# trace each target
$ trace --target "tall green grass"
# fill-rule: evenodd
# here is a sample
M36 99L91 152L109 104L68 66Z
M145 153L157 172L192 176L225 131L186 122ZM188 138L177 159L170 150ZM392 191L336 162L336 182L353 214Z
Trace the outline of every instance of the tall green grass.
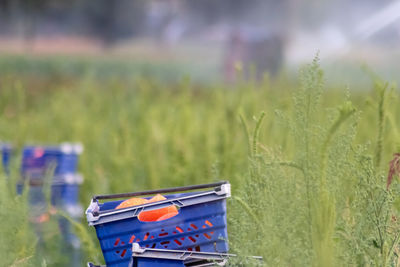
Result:
M377 82L375 86L377 96L374 123L370 128L361 128L365 114L357 110L347 96L343 94L343 103L333 107L327 107L320 105L324 98L322 73L316 60L302 71L300 88L293 95L293 105L295 109L291 112L278 112L279 117L275 120L285 126L296 148L292 151L275 146L264 146L261 140L257 140L261 118L257 120L254 127L253 152L249 154L249 170L243 181L243 187L232 202L233 213L231 217L231 240L240 255L258 254L264 256L266 266L398 266L399 262L398 250L400 230L398 219L399 184L386 189L386 174L389 168L388 164L380 168L382 156L398 151L394 144L388 151L384 149L384 143L397 143L397 139L390 139L386 133L386 118L389 111L386 105L388 91L387 85ZM370 131L370 144L359 143L358 131ZM257 155L257 147L262 148Z
M233 196L228 206L229 232L232 251L240 255L236 265L248 266L261 264L242 255L262 255L264 266L393 266L397 264L399 229L399 183L395 181L386 191L386 176L392 154L399 151L399 118L398 92L381 82L372 83L371 89L353 93L324 85L324 77L317 59L301 70L297 82L284 76L259 82L242 81L234 85L199 85L186 78L167 83L155 78L99 78L90 71L80 74L79 79L54 81L50 79L39 85L31 82L33 77L2 76L0 84L0 139L12 142L19 147L26 143L57 143L65 141L81 141L85 148L79 167L85 178L80 197L82 205L86 207L92 195L202 183L225 179L232 182ZM17 237L11 230L2 231L1 242L8 250L0 250L0 255L8 255L9 263L27 264L30 259L49 266L62 266L62 249L49 249L57 242L56 229L49 224L46 237L36 242L34 231L28 222L26 196L16 196L13 183L4 177L1 179L0 228L17 227L29 240ZM87 261L101 259L93 229L87 227L84 220L74 225L82 239Z
M3 266L28 266L34 260L35 252L35 247L37 242L37 238L34 233L29 224L28 211L29 210L27 198L27 192L21 195L17 195L14 188L10 182L6 179L5 175L1 175L0 184L0 219L1 223L0 232L0 254L2 261L0 265Z

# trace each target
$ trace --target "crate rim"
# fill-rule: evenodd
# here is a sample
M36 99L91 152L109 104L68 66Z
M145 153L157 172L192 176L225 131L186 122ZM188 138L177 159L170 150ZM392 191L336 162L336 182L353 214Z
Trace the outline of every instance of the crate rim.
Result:
M41 148L45 150L50 150L68 155L81 155L83 152L84 148L81 142L62 142L62 143L56 144L33 144L29 143L24 145L22 149L23 153L26 149L32 149Z
M139 243L132 243L132 257L160 258L165 259L179 260L196 259L218 260L222 260L226 259L230 257L235 257L235 254L224 253L208 252L203 252L183 250L161 249L141 247Z
M237 257L236 254L225 253L207 252L203 252L183 250L159 249L153 248L149 248L141 247L139 243L132 243L132 257L140 257L164 259L179 260L197 259L212 260L225 260L231 257ZM245 256L255 259L259 260L263 260L263 256Z
M80 173L65 173L67 174L56 175L52 177L51 185L53 186L72 185L81 185L83 182L83 175ZM26 184L25 180L29 179L30 180L26 183L30 186L43 186L45 182L44 177L42 178L37 178L23 177L22 180L18 181L16 185L22 186Z
M93 226L100 224L107 223L119 220L137 217L142 211L146 210L147 211L165 207L171 205L175 205L181 208L184 207L198 204L203 203L225 199L231 196L231 187L229 183L225 181L221 186L210 191L195 193L192 195L174 198L141 205L134 206L122 209L115 209L101 212L100 209L99 203L97 198L93 198L90 203L85 213L87 217L88 225Z

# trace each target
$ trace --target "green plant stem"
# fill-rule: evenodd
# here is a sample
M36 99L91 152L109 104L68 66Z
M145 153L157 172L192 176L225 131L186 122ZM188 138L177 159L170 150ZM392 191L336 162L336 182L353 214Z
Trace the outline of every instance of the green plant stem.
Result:
M265 112L263 110L262 112L256 123L256 124L253 135L253 140L252 155L253 157L257 155L257 148L258 138L262 122L265 116Z
M388 84L386 83L381 87L379 88L378 117L378 129L376 149L375 160L375 168L379 168L381 161L383 146L383 133L385 118L385 97L387 89Z
M248 150L248 154L251 158L252 157L252 153L251 146L250 138L247 124L242 114L239 115L239 116L243 130L243 131L245 135Z

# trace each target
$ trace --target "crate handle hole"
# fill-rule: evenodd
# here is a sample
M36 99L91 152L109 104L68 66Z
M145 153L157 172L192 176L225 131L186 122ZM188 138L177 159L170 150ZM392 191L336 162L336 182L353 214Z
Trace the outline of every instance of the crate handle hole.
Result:
M143 240L144 241L146 241L148 238L150 234L148 233L150 232L147 232L144 237Z

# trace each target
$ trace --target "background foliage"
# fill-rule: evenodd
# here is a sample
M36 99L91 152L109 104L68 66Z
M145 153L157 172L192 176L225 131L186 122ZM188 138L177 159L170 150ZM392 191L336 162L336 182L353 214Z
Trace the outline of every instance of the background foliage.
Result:
M240 256L235 264L247 266L260 264L243 255L263 255L265 266L396 266L398 261L400 186L395 177L391 186L386 190L386 178L393 153L399 152L399 119L398 90L374 77L370 90L357 90L350 94L346 88L330 88L324 84L323 74L317 59L301 70L297 82L282 75L272 80L267 77L262 81L244 81L229 85L217 84L201 85L185 78L167 83L155 75L150 78L141 76L119 79L95 75L88 69L72 80L62 76L54 80L46 77L35 80L35 76L8 71L0 76L0 137L21 147L24 143L57 143L65 141L78 141L83 143L85 148L79 167L85 178L81 193L81 203L85 208L93 194L135 191L145 189L194 184L226 179L233 184L233 197L229 202L229 232L232 251ZM43 240L38 240L28 220L28 205L26 195L18 196L14 190L18 169L12 178L0 177L0 255L4 266L58 266L62 265L62 249L57 248L57 228L49 221ZM87 260L101 261L99 248L92 229L84 222L74 225L83 242L82 249Z

